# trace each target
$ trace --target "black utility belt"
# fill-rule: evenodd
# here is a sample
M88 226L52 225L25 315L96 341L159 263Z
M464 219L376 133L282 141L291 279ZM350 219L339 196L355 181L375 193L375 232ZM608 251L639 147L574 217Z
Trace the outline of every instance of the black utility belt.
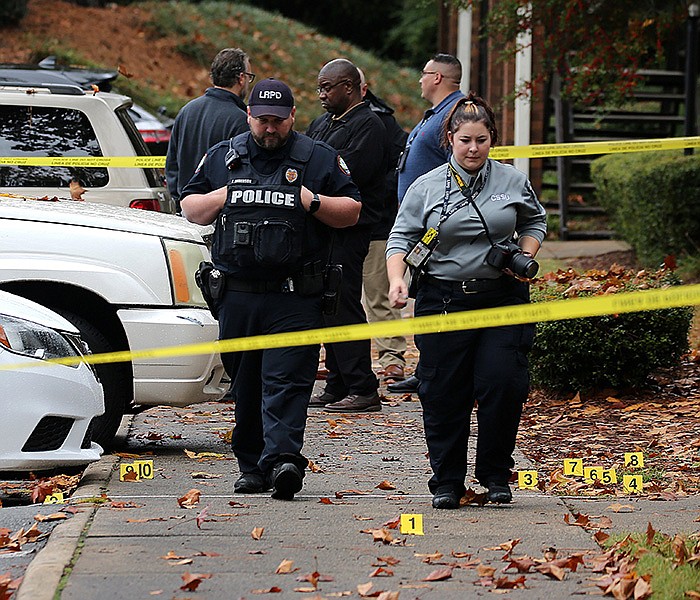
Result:
M459 293L470 294L500 290L506 288L509 282L508 277L504 275L494 279L469 279L461 281L456 281L440 279L427 274L423 281L426 284L440 289L444 291L449 291L453 293Z
M300 270L285 278L280 278L261 280L240 278L229 274L225 274L225 289L232 291L255 293L296 293L302 296L310 296L323 294L324 288L324 274L326 270L326 265L320 261L315 261L304 264Z
M290 293L295 291L296 287L293 276L280 280L253 280L237 279L227 275L226 278L225 288L230 291L253 293L268 293L272 292L283 293Z

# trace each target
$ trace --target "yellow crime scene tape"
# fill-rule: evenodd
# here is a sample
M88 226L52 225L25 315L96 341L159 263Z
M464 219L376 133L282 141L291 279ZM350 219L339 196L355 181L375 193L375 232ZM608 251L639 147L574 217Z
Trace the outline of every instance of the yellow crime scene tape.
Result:
M520 146L505 146L491 148L489 156L494 159L499 160L518 158L542 158L558 156L588 155L668 150L700 147L700 136L661 139L629 140L576 143L547 144ZM24 157L0 157L0 165L33 166L58 166L114 168L165 168L165 156L111 157L52 157L26 156Z
M326 343L334 343L403 335L437 333L509 325L550 321L696 305L700 304L700 284L591 297L459 312L446 315L434 315L363 324L273 334L186 345L88 355L84 361L93 364L124 362L140 359L196 355L217 352L235 352ZM48 363L75 365L83 361L80 357L69 357L0 366L0 371L34 367Z
M0 371L32 367L48 363L74 365L84 361L93 364L124 362L141 359L256 350L271 348L351 341L381 337L434 333L596 316L700 304L700 284L659 290L651 290L611 295L471 311L390 321L257 336L196 344L91 355L81 358L62 358L0 366ZM700 136L676 138L497 147L490 150L490 157L495 159L528 158L669 150L700 146ZM163 168L165 164L165 156L147 156L143 157L0 157L0 165Z

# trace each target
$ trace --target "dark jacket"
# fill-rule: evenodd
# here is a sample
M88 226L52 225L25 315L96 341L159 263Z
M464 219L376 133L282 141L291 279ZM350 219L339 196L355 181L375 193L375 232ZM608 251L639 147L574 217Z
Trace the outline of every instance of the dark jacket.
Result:
M385 180L387 160L385 128L381 120L366 103L360 103L341 118L335 120L329 112L313 120L306 134L313 139L325 142L337 150L349 169L352 179L359 189L362 200L362 211L357 225L373 225L379 221L383 210L385 194Z
M380 220L374 227L372 233L372 240L387 240L398 211L398 176L396 170L399 157L405 146L408 134L398 123L394 116L394 109L390 107L380 98L375 95L368 89L365 96L365 101L376 115L380 117L386 129L386 141L388 152L388 162L385 182L386 186L384 204Z
M221 141L229 139L248 130L246 105L239 96L227 90L219 88L208 88L204 95L191 101L183 107L176 117L172 130L166 160L166 175L168 187L173 198L178 204L184 187L192 176L207 150Z

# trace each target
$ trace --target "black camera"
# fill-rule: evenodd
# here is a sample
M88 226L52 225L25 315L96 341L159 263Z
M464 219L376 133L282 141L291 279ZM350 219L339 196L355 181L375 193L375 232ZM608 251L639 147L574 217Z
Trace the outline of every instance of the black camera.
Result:
M539 269L539 264L531 257L524 254L522 249L516 244L511 241L507 241L499 244L493 244L487 255L486 260L488 264L500 270L510 269L512 273L520 277L530 279L536 275Z

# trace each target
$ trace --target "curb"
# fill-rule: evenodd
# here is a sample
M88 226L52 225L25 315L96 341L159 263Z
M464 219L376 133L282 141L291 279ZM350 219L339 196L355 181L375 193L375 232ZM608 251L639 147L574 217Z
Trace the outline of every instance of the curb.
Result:
M71 565L81 539L88 529L99 506L94 504L86 504L86 510L77 513L70 519L56 526L50 534L46 544L28 566L14 600L54 600L65 569ZM98 461L87 466L73 495L85 497L99 497L107 488L108 481L120 458L111 454L106 454ZM134 415L130 414L123 418L114 440L118 446L121 439L125 440L131 428Z
M70 565L84 531L85 532L99 506L92 504L86 506L88 510L77 513L69 520L56 526L50 535L47 543L28 566L16 595L16 600L50 600L54 598L65 569ZM88 496L99 496L104 491L106 483L119 458L108 455L97 462L88 465L76 490Z

